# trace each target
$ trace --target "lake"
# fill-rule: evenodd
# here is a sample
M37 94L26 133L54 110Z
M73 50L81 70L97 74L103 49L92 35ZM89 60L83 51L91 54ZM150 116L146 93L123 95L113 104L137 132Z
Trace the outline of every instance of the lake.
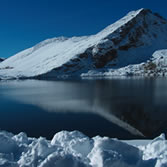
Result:
M35 137L43 136L49 139L51 139L55 133L64 130L78 130L91 137L96 135L105 136L122 139L147 138L152 138L163 132L166 133L167 129L167 79L163 78L120 78L122 79L114 78L116 79L96 80L76 80L56 81L34 80L24 80L0 81L0 130L6 130L13 133L26 132L28 136Z

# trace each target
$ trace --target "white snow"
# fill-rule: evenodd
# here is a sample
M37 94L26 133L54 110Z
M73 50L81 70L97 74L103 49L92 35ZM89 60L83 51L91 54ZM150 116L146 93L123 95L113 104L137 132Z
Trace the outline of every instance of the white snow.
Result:
M62 131L56 134L51 141L47 140L42 137L38 138L29 138L25 133L21 132L20 134L16 135L3 131L0 131L0 166L5 167L70 167L118 167L122 166L127 167L163 167L167 165L167 142L163 134L151 141L151 140L144 141L140 140L126 141L120 141L116 139L112 139L107 137L102 137L98 136L91 138L86 136L80 132L76 131L70 132L66 131Z
M152 60L159 68L166 68L167 66L167 49L162 49L164 50L159 50L155 52L152 56L153 57Z

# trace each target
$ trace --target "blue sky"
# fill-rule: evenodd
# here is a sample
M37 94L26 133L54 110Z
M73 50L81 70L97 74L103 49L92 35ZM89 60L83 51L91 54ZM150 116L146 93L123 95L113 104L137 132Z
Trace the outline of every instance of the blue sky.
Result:
M100 0L0 0L0 57L8 57L20 51L30 47L43 40L49 38L60 36L68 36L66 37L94 34L101 30L107 26L120 18L126 14L127 12L141 8L148 8L156 12L160 13L163 17L167 18L166 6L167 4L166 0Z

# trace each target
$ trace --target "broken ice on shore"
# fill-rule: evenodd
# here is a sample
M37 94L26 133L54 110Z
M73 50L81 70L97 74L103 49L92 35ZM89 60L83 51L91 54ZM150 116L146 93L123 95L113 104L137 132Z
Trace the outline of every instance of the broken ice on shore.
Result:
M51 141L48 140L42 137L38 138L30 138L23 132L17 135L14 135L8 132L0 131L0 166L3 167L68 167L122 167L120 166L129 167L163 167L167 165L167 142L163 134L153 140L144 140L122 141L105 137L95 136L97 137L90 138L78 131L69 132L67 131L63 131L56 133Z

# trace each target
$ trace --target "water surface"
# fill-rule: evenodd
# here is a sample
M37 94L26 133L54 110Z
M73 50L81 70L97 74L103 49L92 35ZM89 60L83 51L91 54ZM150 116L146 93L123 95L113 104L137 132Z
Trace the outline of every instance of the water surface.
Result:
M87 135L91 137L97 135L114 137L122 139L128 139L145 136L145 137L150 138L160 134L162 132L166 132L167 122L167 79L163 78L155 79L147 79L126 78L122 79L100 80L81 80L59 81L26 80L16 81L0 81L0 126L1 130L6 130L14 133L18 133L22 131L26 132L30 136L36 137L43 136L51 139L55 133L62 130L79 130Z

